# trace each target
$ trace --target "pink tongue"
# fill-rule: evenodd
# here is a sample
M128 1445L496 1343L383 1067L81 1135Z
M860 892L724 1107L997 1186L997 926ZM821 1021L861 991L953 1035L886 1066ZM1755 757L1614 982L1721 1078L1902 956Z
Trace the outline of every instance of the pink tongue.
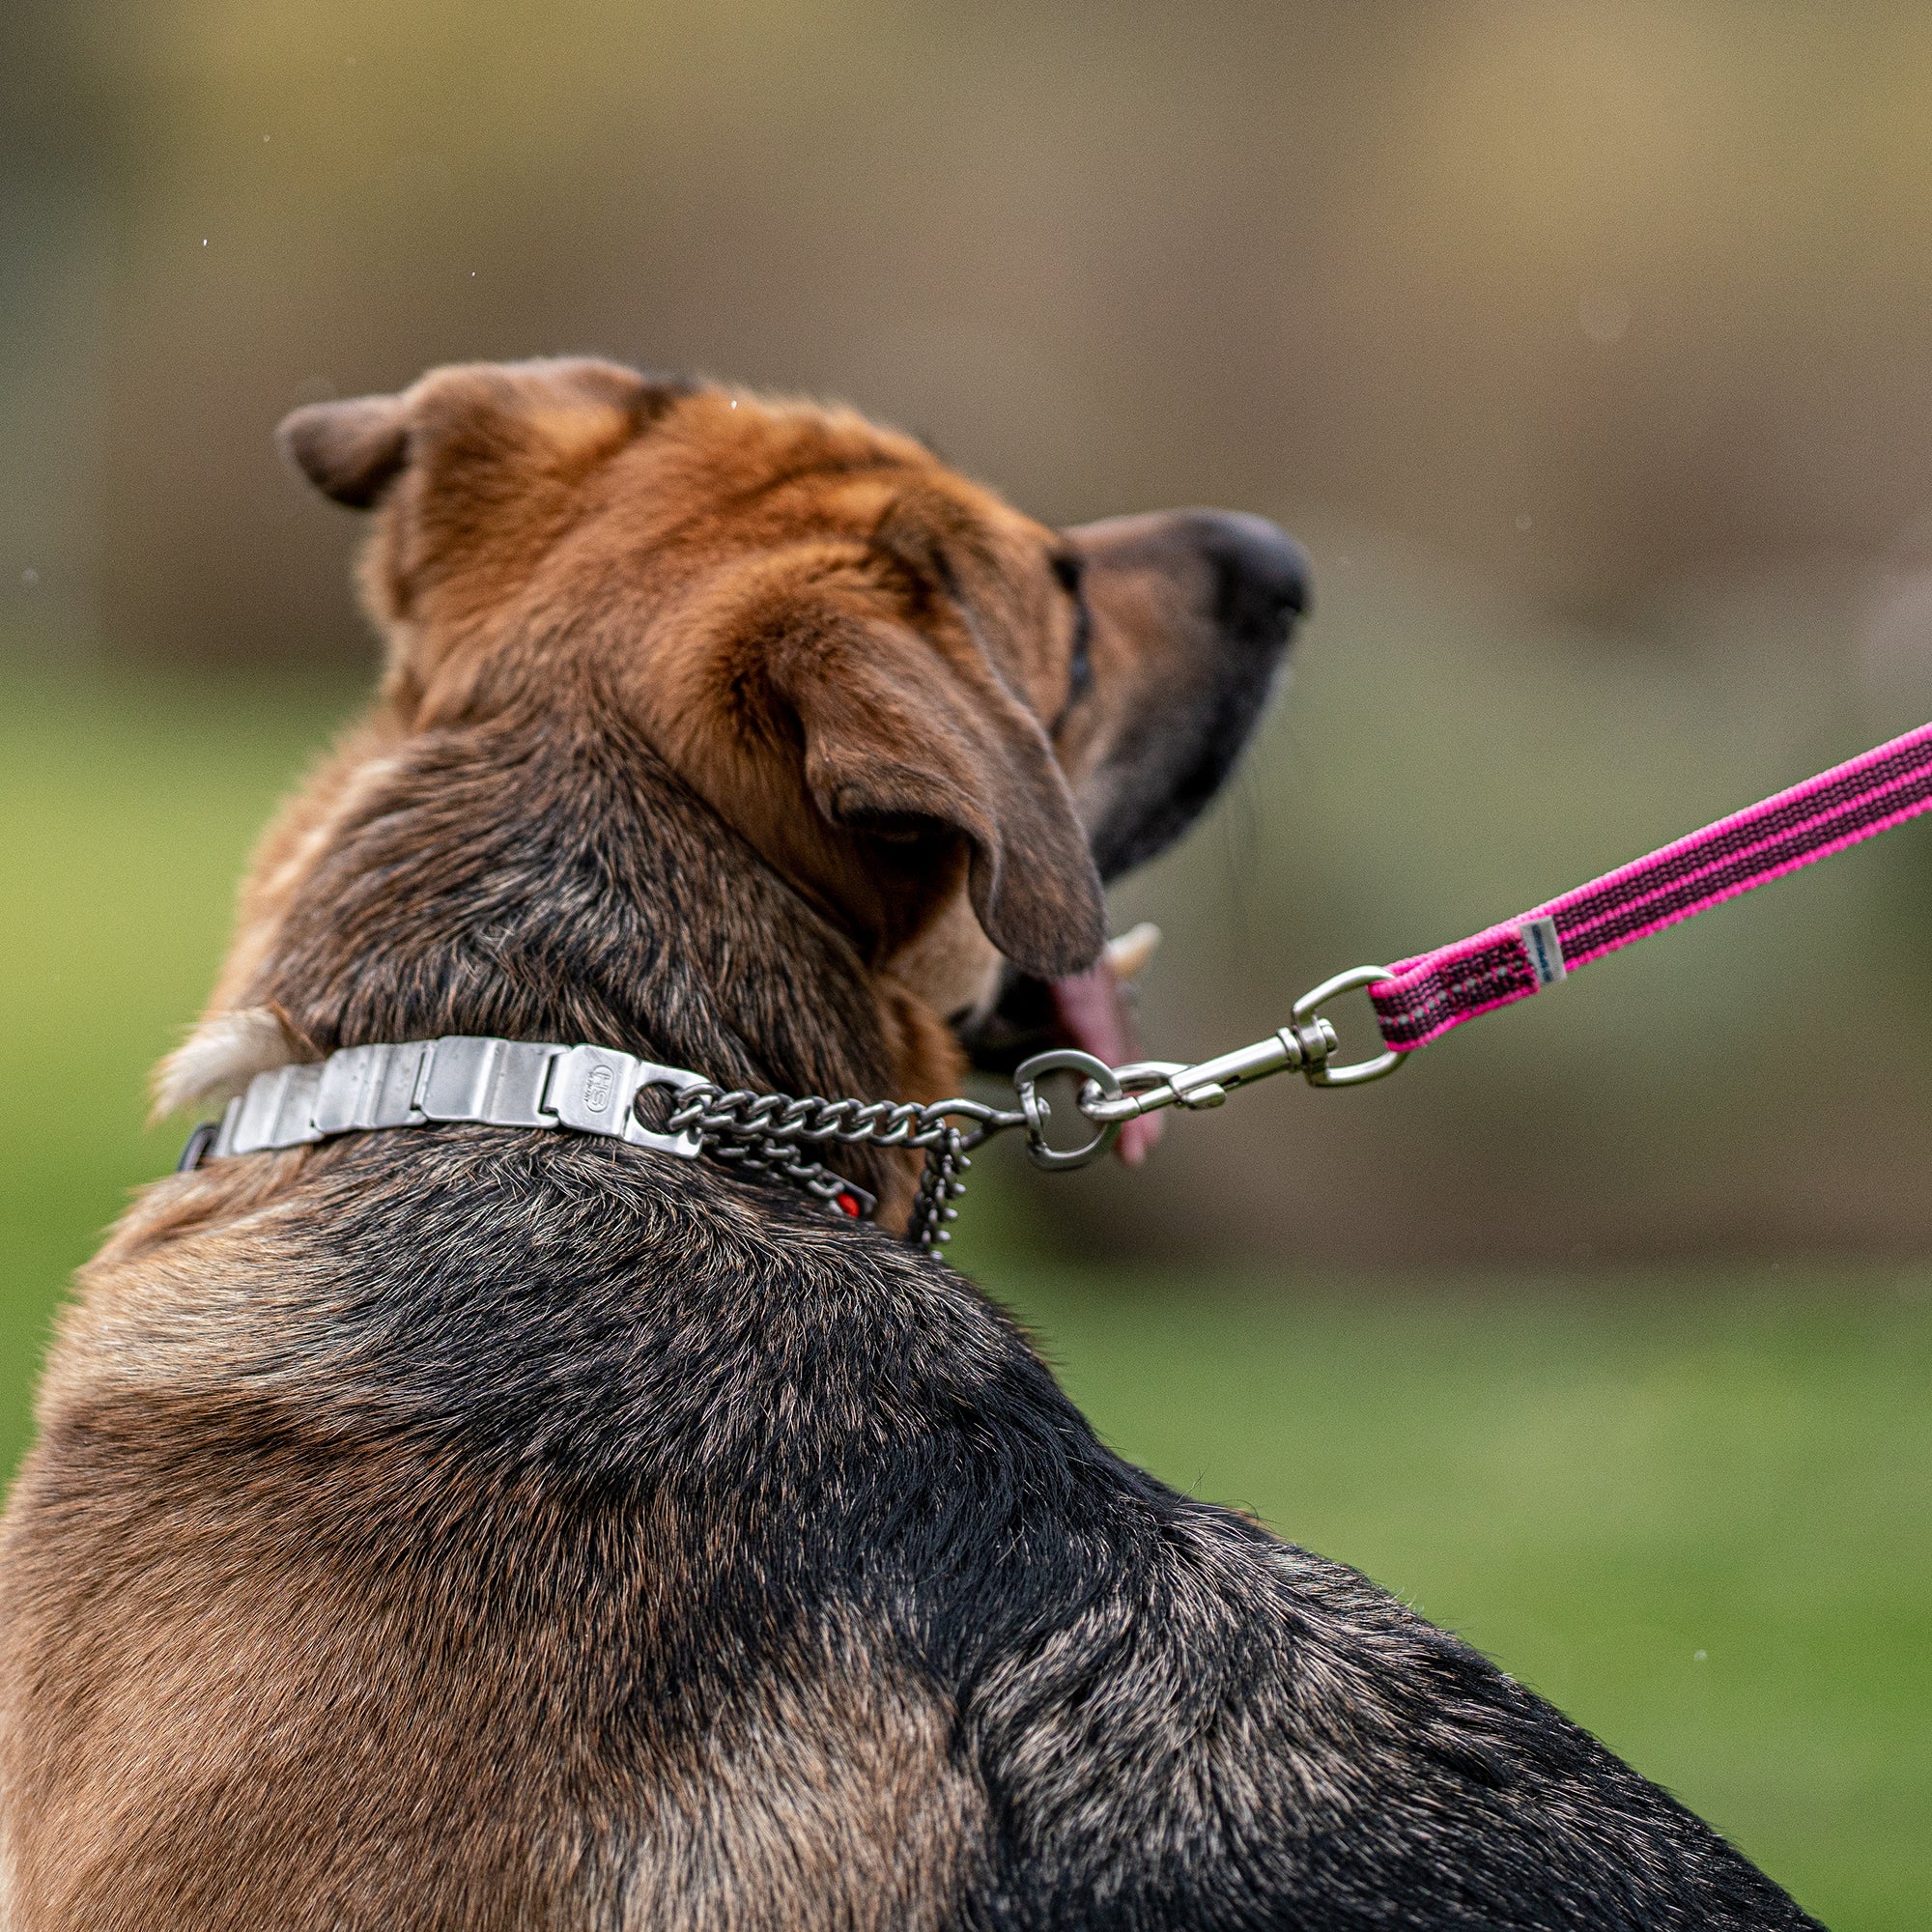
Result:
M1115 1066L1141 1058L1131 1016L1121 981L1104 954L1089 972L1053 981L1051 987L1056 1016L1068 1043ZM1165 1130L1162 1114L1141 1116L1124 1123L1115 1145L1115 1153L1128 1166L1138 1166Z

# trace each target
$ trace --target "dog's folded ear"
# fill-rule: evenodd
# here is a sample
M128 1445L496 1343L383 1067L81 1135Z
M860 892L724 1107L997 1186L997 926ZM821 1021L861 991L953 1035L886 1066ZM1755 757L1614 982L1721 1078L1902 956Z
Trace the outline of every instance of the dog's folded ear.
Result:
M403 393L318 403L296 410L279 425L279 441L298 468L324 495L351 508L370 509L412 464L423 460L448 469L532 455L568 462L612 449L693 386L675 380L650 379L615 364L590 358L560 358L513 364L461 365L438 369Z
M277 433L281 445L308 480L332 500L351 508L369 509L406 465L409 407L403 396L375 396L321 403L299 408L283 420Z
M1041 978L1060 978L1090 967L1106 939L1102 888L1073 801L1041 726L977 653L944 657L917 634L881 620L796 639L775 653L770 667L775 692L795 715L803 737L805 785L819 812L840 829L895 841L942 832L963 838L969 852L968 891L986 937L1023 970Z

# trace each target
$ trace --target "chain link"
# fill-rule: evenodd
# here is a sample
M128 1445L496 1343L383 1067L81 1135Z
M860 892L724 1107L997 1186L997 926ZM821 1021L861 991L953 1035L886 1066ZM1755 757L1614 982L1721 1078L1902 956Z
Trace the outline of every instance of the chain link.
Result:
M950 1223L958 1218L955 1204L965 1193L964 1174L973 1163L964 1151L964 1135L958 1128L947 1126L942 1140L929 1147L908 1228L908 1238L928 1253L952 1241Z
M832 1142L928 1149L939 1146L948 1130L943 1115L960 1104L948 1101L937 1110L911 1103L801 1097L700 1086L690 1089L664 1120L665 1132L693 1132L702 1141Z
M971 1162L966 1151L995 1132L1024 1124L1024 1115L958 1098L928 1105L776 1094L703 1084L687 1089L662 1122L664 1132L693 1134L709 1153L747 1172L767 1173L786 1179L831 1204L871 1199L826 1166L802 1154L801 1144L872 1145L923 1151L926 1158L908 1228L908 1239L928 1252L948 1243ZM950 1116L964 1116L976 1123L971 1129L953 1125Z

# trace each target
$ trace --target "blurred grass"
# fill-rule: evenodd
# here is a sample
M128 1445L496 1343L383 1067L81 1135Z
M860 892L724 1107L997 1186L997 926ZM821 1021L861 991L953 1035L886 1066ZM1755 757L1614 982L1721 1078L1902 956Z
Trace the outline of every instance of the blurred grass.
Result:
M0 665L0 919L7 994L0 1008L0 1225L6 1232L0 1262L0 1468L10 1469L28 1436L28 1390L58 1285L93 1249L132 1187L172 1165L185 1132L178 1123L146 1129L146 1072L199 1011L226 937L237 877L267 815L351 701L344 691L242 688L185 680L75 687Z
M1838 1932L1902 1932L1924 1923L1932 1817L1932 1299L1925 1275L1894 1269L1771 1271L1717 1279L1658 1271L1591 1281L1279 1274L1160 1276L1039 1265L1018 1224L1032 1209L995 1172L973 1202L959 1259L1023 1312L1105 1435L1185 1489L1250 1506L1286 1535L1364 1569L1498 1658L1729 1833ZM61 1284L133 1186L172 1161L180 1131L142 1128L144 1072L199 1007L223 940L234 881L265 815L350 701L341 692L56 683L0 668L0 873L9 995L0 1005L0 1467L10 1467L27 1439L31 1385Z

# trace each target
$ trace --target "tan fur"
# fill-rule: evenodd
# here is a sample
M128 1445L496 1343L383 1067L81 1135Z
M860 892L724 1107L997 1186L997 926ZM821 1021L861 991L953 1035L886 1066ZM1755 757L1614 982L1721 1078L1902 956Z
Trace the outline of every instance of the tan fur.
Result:
M703 390L649 434L640 380L609 365L571 362L438 370L405 396L298 412L288 440L320 482L356 501L384 439L410 438L408 463L386 487L359 574L368 609L389 643L384 697L287 806L261 845L242 894L236 937L203 1023L157 1075L156 1105L165 1110L220 1097L278 1059L309 1057L298 1041L277 1054L251 999L284 911L341 824L367 807L409 737L534 693L553 705L611 690L685 778L859 947L873 971L879 1020L898 1051L895 1094L935 1099L959 1082L963 1062L946 1020L989 999L1001 955L974 913L969 868L1015 826L1030 842L1023 857L992 856L1052 900L1032 922L1097 931L1098 900L1077 834L1079 763L1055 754L1042 730L1064 697L1072 618L1046 567L1062 540L941 466L923 446L842 410ZM928 837L906 859L865 828L871 813L907 815L955 842L936 856ZM970 632L929 581L935 568L960 572L985 620Z
M156 1067L154 1082L154 1116L156 1120L186 1110L221 1102L242 1091L255 1074L302 1059L298 1042L291 1038L284 1016L268 1007L209 1012L181 1046Z
M237 1484L234 1463L276 1411L298 1433L313 1385L288 1348L317 1330L311 1222L287 1186L308 1155L220 1166L145 1198L87 1271L41 1397L43 1434L91 1428L115 1454L116 1475L57 1552L15 1543L8 1568L33 1605L11 1638L59 1668L64 1688L0 1778L0 1924L157 1932L152 1902L165 1896L181 1932L247 1932L264 1925L392 1925L389 1870L406 1870L478 1932L609 1922L774 1932L809 1920L880 1931L938 1924L980 1801L949 1751L950 1713L842 1625L831 1625L708 1723L701 1740L644 1768L595 1754L600 1613L572 1602L569 1566L526 1578L522 1619L506 1623L457 1575L428 1614L374 1562L343 1563L340 1525L363 1521L380 1549L399 1507L485 1520L492 1507L453 1465L411 1463L402 1446L318 1437L279 1475ZM661 1564L639 1576L621 1611L631 1632L681 1618L686 1580ZM584 1817L584 1830L536 1861L505 1862L503 1826L534 1812ZM571 1628L584 1695L565 1711L541 1700L555 1661L538 1653L548 1626ZM532 1769L561 1759L596 1787L595 1806ZM105 1564L122 1579L107 1616L88 1600L89 1578ZM24 1503L43 1503L44 1471L23 1477ZM519 1732L518 1755L504 1756L504 1724ZM27 1688L16 1670L0 1701ZM582 1744L553 1733L582 1723Z
M930 1925L948 1894L973 1796L947 1753L948 1718L929 1690L884 1674L858 1634L833 1628L735 1708L717 1711L700 1744L643 1768L596 1756L593 1690L582 1744L555 1735L581 1720L537 1701L548 1665L533 1650L541 1614L575 1634L592 1685L600 1630L567 1600L568 1580L531 1578L530 1624L504 1623L455 1581L424 1622L375 1563L344 1568L324 1522L385 1520L400 1493L430 1494L440 1511L488 1513L488 1497L466 1497L460 1476L381 1454L322 1454L307 1463L306 1495L282 1494L270 1527L259 1496L221 1478L137 1476L94 1510L87 1529L126 1579L110 1619L98 1618L61 1576L38 1578L47 1607L63 1614L64 1704L38 1723L33 1757L15 1765L5 1796L37 1829L10 1843L4 1869L20 1923L154 1932L153 1901L168 1899L171 1926L212 1928L401 1924L380 1906L394 1867L442 1901L469 1899L461 1923L491 1932L605 1922L612 1891L626 1901L621 1923L778 1931L805 1920L870 1928ZM576 1759L600 1795L582 1831L542 1857L505 1863L502 1824L534 1813L582 1815L580 1796L536 1766ZM232 1427L220 1395L153 1397L144 1423L158 1440L184 1431L217 1443ZM670 1608L681 1579L662 1571L640 1578L623 1612L633 1631ZM506 1718L523 1733L517 1757L502 1752Z

